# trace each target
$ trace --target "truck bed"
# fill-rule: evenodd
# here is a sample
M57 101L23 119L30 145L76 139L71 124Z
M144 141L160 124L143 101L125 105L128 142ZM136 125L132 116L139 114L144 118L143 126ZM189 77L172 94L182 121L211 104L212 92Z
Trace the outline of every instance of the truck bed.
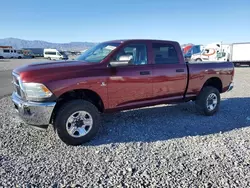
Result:
M233 78L234 74L234 66L232 62L198 62L200 63L194 62L189 62L187 63L188 73L188 79L187 88L186 92L185 97L196 96L200 91L201 86L203 86L207 80L212 79L216 79L220 81L221 83L222 90L219 92L225 92L228 88L230 83Z

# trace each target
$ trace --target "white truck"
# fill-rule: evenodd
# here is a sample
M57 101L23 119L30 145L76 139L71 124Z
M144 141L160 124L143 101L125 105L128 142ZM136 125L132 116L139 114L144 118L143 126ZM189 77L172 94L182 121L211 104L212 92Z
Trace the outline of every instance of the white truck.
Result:
M205 46L201 52L202 53L193 54L191 57L191 61L199 61L197 62L206 61L204 62L211 61L229 61L230 59L230 45L228 44L223 44L219 42L214 42L216 43L212 43Z
M209 44L203 49L201 53L191 55L191 61L201 61L199 62L205 61L203 62L210 61L229 61L233 63L234 63L235 67L237 67L241 65L246 65L250 66L250 42L247 42L243 43L235 43L229 44L215 43Z
M19 53L18 52L18 51L12 48L0 48L0 59L5 59L16 58L20 59L23 58L23 54Z
M234 43L231 45L230 56L230 61L233 62L236 67L240 66L241 65L246 65L250 66L250 42L245 42L247 43Z

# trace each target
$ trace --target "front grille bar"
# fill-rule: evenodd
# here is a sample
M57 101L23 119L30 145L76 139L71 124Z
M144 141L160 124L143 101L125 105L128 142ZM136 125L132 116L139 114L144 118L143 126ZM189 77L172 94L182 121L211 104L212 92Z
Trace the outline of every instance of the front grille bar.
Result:
M15 73L12 73L13 79L12 84L13 82L14 88L14 89L17 94L20 98L24 98L24 97L21 86L20 81L21 83L20 78L20 76Z

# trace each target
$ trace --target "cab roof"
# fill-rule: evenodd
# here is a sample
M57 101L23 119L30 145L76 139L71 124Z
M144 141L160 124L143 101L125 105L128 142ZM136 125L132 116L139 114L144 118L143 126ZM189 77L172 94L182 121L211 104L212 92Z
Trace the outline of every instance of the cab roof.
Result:
M164 42L175 43L179 43L177 41L167 40L153 39L120 39L116 40L104 41L105 42L111 42L122 43L126 42L139 41L144 41L159 42Z

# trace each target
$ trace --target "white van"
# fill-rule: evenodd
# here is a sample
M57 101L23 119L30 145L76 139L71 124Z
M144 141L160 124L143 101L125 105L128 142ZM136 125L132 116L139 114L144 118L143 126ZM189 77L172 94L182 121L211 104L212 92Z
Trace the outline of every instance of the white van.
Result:
M7 58L7 59L12 58L16 58L20 59L23 58L23 54L16 52L18 51L12 48L0 48L0 59Z
M44 49L44 58L46 58L50 60L59 60L64 59L64 56L61 54L60 53L57 49Z

